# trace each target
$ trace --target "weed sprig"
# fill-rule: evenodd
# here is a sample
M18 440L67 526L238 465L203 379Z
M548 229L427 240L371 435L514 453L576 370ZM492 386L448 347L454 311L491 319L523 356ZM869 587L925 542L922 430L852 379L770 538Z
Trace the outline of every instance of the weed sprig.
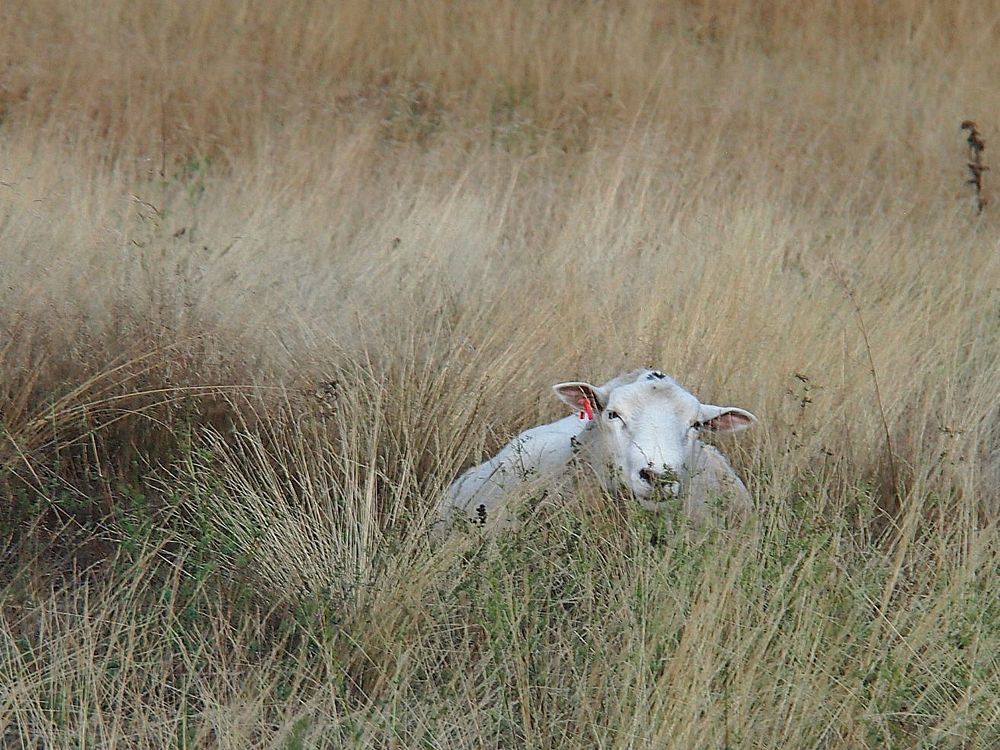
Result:
M966 183L974 186L976 197L977 212L981 214L989 200L984 196L982 180L984 172L989 171L989 167L983 165L983 153L986 147L975 122L970 120L964 120L961 125L961 129L969 131L967 141L969 152L969 161L967 165L971 176Z

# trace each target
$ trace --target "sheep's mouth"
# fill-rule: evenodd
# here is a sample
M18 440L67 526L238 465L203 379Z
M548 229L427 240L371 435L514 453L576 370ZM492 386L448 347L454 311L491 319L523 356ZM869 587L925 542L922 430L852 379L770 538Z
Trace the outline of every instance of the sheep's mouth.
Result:
M660 485L654 488L645 496L637 497L639 504L646 510L660 511L676 507L682 496L683 492L683 487L680 482L675 482L670 484Z
M649 483L650 487L647 497L652 500L666 501L680 496L682 492L682 484L680 476L675 470L666 467L657 474L655 481Z
M636 502L645 510L658 511L674 508L683 496L684 486L678 477L655 483L654 487L647 485L641 489L630 487L623 483L619 485L619 497Z

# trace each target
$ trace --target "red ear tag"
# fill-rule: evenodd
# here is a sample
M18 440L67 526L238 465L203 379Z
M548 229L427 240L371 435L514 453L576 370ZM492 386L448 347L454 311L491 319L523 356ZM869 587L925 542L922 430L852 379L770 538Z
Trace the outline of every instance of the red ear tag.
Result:
M591 404L588 398L584 397L583 402L583 410L580 414L580 419L593 420L593 412Z

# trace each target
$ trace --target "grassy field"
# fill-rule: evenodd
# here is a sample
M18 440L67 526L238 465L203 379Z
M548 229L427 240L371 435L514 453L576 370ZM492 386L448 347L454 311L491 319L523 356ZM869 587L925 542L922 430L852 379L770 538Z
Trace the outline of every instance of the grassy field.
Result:
M977 121L989 166L1000 143L1000 2L654 0L525 2L180 0L175 2L32 0L0 7L0 748L997 748L1000 737L1000 204L977 211L962 120ZM426 540L427 517L449 481L523 428L564 414L549 385L571 379L599 381L646 363L670 373L705 401L744 406L762 419L753 431L721 443L752 492L757 513L742 527L703 533L581 487L574 508L538 507L526 496L518 529L495 537L461 532L437 548Z

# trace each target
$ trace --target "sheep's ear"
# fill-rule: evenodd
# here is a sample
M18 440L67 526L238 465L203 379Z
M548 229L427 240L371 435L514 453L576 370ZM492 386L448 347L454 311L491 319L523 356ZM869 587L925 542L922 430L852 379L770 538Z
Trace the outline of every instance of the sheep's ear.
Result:
M725 433L738 432L752 427L758 420L752 413L735 407L723 407L707 404L700 405L698 429L705 431Z
M553 389L561 400L568 405L575 411L585 411L585 400L589 401L591 407L594 411L601 412L607 404L607 394L604 389L582 382L567 382L553 386Z

